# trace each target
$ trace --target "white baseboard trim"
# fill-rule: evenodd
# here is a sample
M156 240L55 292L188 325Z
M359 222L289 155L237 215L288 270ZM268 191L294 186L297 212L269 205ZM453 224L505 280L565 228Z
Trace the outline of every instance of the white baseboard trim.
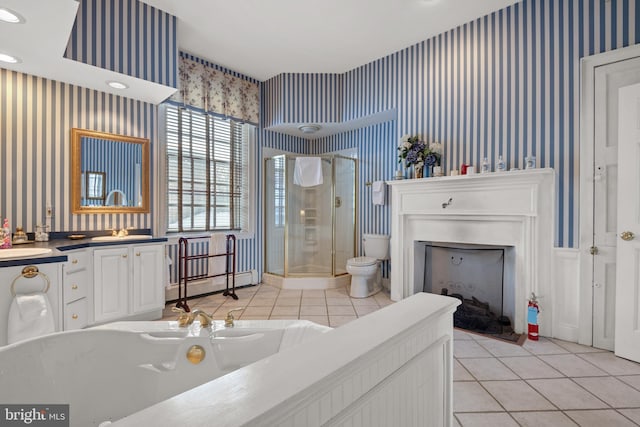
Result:
M189 297L201 295L226 289L226 283L224 277L220 277L207 279L188 283L188 295ZM247 272L237 273L235 283L237 287L245 286L255 284L254 277L257 277L257 273L250 271ZM178 300L178 285L173 283L170 287L165 289L165 301Z

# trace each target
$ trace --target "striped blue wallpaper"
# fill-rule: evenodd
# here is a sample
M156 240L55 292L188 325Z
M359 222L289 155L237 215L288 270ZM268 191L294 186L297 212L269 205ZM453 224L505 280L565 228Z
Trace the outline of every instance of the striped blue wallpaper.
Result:
M390 109L397 110L396 134L389 143L395 145L403 134L417 134L429 141L438 141L444 144L444 167L447 172L463 163L480 164L482 157L488 157L494 169L499 155L503 155L509 167L523 168L524 156L536 155L538 167L554 167L559 178L557 213L559 217L556 244L562 247L577 247L579 126L579 58L640 42L640 8L635 0L524 0L518 3L343 74L342 105L331 105L333 109L342 109L342 120L349 120ZM294 86L300 92L282 97L284 77L279 76L265 83L274 93L265 101L267 124L281 117L284 121L303 122L322 115L326 107L297 101L315 97L316 86L301 83ZM390 169L397 159L394 151L387 160ZM293 75L286 75L286 81L297 81ZM306 74L299 81L305 82Z
M33 231L36 224L44 223L46 205L53 206L54 214L50 221L52 231L100 230L125 227L142 228L152 228L151 214L120 214L72 215L70 211L70 129L74 127L151 139L151 153L155 148L157 107L150 104L11 71L0 69L0 191L0 216L9 218L13 227L22 225L26 231ZM155 168L152 163L150 170L152 178Z
M264 130L261 139L264 147L297 154L311 154L310 149L312 142L306 139L285 134L281 134L273 131ZM323 154L321 153L312 153L315 154Z
M334 122L343 120L342 106L343 88L343 75L337 74L296 74L289 73L279 75L265 82L263 102L267 104L262 121L265 127L283 123Z
M91 65L172 87L177 87L177 18L138 0L81 0L77 15L64 57Z

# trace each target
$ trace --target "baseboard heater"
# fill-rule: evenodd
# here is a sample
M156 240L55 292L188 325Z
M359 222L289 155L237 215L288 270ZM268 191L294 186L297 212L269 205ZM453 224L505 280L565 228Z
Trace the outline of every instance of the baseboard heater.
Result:
M214 292L225 290L226 286L224 280L215 280L221 278L212 278L189 282L189 297L208 294ZM249 285L258 284L253 282L253 278L254 274L250 271L240 273L236 273L236 287L240 287ZM177 300L179 295L178 293L179 287L177 282L165 289L165 301L173 301Z

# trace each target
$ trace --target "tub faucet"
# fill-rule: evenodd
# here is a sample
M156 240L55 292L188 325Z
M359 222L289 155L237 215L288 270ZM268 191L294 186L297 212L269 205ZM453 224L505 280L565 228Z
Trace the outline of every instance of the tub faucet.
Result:
M227 314L227 315L225 319L225 327L234 327L234 321L235 319L232 313L235 311L245 310L243 309L245 308L237 308L230 310Z
M199 319L202 327L209 327L213 322L212 315L210 315L203 311L199 309L196 309L191 312L192 316L192 321Z
M180 314L177 320L180 327L186 327L192 324L196 320L200 320L201 327L209 327L213 322L212 316L203 311L199 309L196 309L190 312L186 312L183 308L173 307L172 311Z

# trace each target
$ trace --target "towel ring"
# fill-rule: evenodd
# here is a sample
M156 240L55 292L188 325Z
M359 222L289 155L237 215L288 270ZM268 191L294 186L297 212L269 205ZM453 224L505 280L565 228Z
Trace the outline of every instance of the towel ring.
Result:
M23 268L21 274L14 279L11 285L10 290L13 297L16 297L15 286L16 282L22 277L30 279L35 277L39 275L43 278L46 284L45 289L44 287L43 293L47 293L50 287L50 281L48 277L45 273L39 271L37 267L33 266L28 266Z

